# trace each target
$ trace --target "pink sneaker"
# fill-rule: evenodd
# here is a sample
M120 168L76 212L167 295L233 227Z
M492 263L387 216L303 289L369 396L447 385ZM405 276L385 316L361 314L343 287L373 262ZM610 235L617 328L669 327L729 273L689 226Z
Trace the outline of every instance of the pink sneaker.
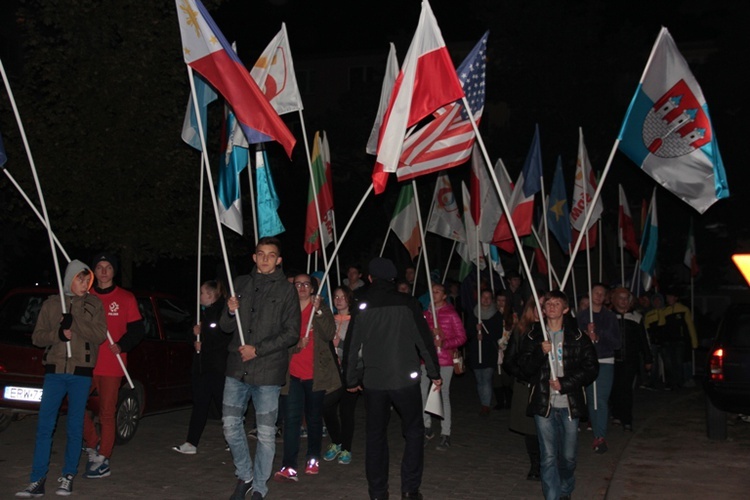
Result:
M274 475L274 480L281 482L298 482L297 473L295 469L287 467L282 467L280 471L276 472Z
M311 475L317 475L319 472L319 462L317 459L311 458L313 459L308 460L305 471L306 474Z

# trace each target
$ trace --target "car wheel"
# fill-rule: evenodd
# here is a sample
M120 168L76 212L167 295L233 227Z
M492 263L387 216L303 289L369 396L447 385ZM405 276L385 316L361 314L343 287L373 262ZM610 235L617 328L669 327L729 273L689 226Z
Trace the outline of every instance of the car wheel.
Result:
M120 392L116 409L116 427L115 440L117 444L125 444L131 440L137 431L140 417L140 402L136 391L128 388L123 388Z
M714 440L726 440L727 436L727 413L714 406L709 397L706 397L706 413L707 435L708 438Z
M10 413L6 413L2 412L4 413L0 413L0 432L6 430L14 419L13 415Z

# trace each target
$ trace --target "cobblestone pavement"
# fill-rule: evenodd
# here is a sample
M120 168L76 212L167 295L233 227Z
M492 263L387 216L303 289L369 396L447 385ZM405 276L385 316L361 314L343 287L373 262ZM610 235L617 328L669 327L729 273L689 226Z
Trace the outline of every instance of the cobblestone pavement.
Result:
M698 388L673 393L636 390L635 433L611 425L608 437L609 451L602 455L594 454L590 448L593 437L586 429L580 432L576 490L573 495L577 499L662 498L746 498L750 482L747 465L750 461L750 424L732 419L730 439L722 443L706 439L702 393ZM134 439L127 445L116 447L111 461L112 475L98 481L77 476L74 485L74 497L90 499L226 499L231 494L234 482L231 454L225 450L220 421L209 421L196 455L184 457L169 448L184 442L190 413L188 409L143 418ZM453 425L450 451L436 451L437 438L429 442L426 448L422 491L426 499L522 499L541 498L541 483L526 480L528 464L522 437L508 431L508 410L493 410L489 416L478 416L479 406L472 373L452 379ZM367 486L364 470L364 410L359 398L352 464L348 465L322 462L319 476L302 476L298 483L269 483L269 499L367 499ZM10 498L27 483L31 465L36 418L32 416L13 423L9 429L0 434L0 498ZM398 498L400 490L399 465L403 448L398 415L394 413L389 430L391 498ZM47 495L53 496L57 477L62 466L65 417L61 417L53 449ZM274 471L279 467L281 446L279 442ZM301 453L303 457L306 443L303 439Z

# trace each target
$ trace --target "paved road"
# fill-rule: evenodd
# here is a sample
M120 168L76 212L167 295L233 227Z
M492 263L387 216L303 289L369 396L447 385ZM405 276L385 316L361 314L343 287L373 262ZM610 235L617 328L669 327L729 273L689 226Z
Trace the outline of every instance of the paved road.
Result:
M749 498L750 424L733 420L729 431L730 439L724 442L709 441L705 436L702 393L698 388L674 393L636 391L636 433L627 433L618 427L611 428L608 440L611 450L602 456L591 452L592 433L583 430L579 438L579 463L574 497L578 499L683 498ZM232 457L225 451L220 422L209 421L197 455L184 456L170 450L171 446L184 442L190 411L182 410L144 418L133 441L114 450L111 477L95 480L77 477L74 486L74 497L90 499L220 499L229 497L234 483ZM453 447L447 452L436 451L434 439L426 448L425 469L422 491L427 499L541 499L541 483L525 480L528 464L522 437L507 431L508 411L494 411L487 417L479 417L473 377L470 373L453 379ZM348 466L323 462L318 477L301 477L299 483L285 484L270 482L269 499L363 499L368 497L363 464L364 413L361 397L352 463ZM12 424L9 430L0 433L0 498L9 498L28 482L33 446L36 416ZM394 414L390 431L391 457L391 492L400 491L398 468L402 449L398 416ZM47 496L54 496L54 480L61 470L64 438L61 431L55 441ZM61 430L65 417L60 417Z

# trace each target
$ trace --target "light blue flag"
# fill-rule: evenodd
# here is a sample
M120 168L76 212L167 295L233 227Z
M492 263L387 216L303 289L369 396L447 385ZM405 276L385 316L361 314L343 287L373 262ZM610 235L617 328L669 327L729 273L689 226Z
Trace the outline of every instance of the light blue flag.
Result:
M248 149L234 144L233 138L237 136L234 132L239 126L233 112L228 110L226 123L228 142L225 152L221 156L217 192L219 200L219 217L222 223L239 234L243 235L243 222L241 202L241 196L239 176L242 170L247 166L249 157Z
M256 167L257 201L258 233L259 238L278 235L286 230L277 213L280 203L274 185L271 172L265 151L259 147L256 153Z
M658 223L656 201L656 190L654 189L645 227L642 235L641 246L643 253L640 266L643 286L644 290L648 291L652 286L656 272L656 263L658 243Z
M565 254L569 254L570 247L572 243L572 237L569 219L569 208L566 190L564 182L561 157L558 156L557 163L550 193L548 207L546 216L549 229L555 237Z
M212 87L205 82L198 74L194 74L194 81L199 110L202 127L205 135L207 128L207 108L208 104L216 100L217 96ZM196 116L192 99L192 95L190 95L188 101L181 137L187 144L200 151L202 151Z

